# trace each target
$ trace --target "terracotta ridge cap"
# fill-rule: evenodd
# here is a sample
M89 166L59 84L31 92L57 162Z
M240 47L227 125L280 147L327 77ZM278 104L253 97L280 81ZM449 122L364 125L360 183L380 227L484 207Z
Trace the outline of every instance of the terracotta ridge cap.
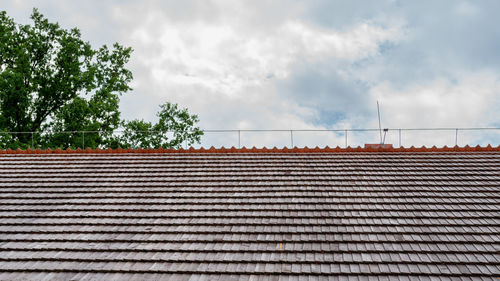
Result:
M110 153L114 154L119 153L221 153L225 154L232 153L334 153L357 152L438 152L442 153L449 152L500 152L500 145L496 147L489 145L483 147L478 145L473 147L467 145L463 147L458 146L450 147L445 146L439 148L435 146L429 148L424 146L420 147L406 147L392 148L350 147L344 148L327 146L322 148L318 147L312 148L305 147L301 148L296 147L290 148L285 147L283 148L258 148L254 147L250 148L243 147L239 148L232 147L228 148L223 147L219 148L211 147L207 149L202 147L197 149L192 147L188 149L180 148L182 149L160 148L155 149L151 148L144 149L142 148L135 149L129 148L124 149L122 148L113 149L109 148L105 149L93 149L89 148L83 149L79 148L75 149L39 149L29 149L23 150L19 149L15 150L10 149L0 150L0 154L90 154L101 153L103 154Z

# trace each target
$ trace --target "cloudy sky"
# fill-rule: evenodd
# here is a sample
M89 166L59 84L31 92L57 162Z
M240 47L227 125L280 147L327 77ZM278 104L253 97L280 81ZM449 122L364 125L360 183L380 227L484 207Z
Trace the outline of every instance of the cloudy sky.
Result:
M124 118L154 120L158 105L167 101L175 102L199 115L202 129L317 129L378 128L376 101L381 103L382 127L399 128L477 127L500 127L500 34L498 14L500 1L396 1L332 1L328 0L306 1L249 1L107 0L68 1L58 0L35 1L25 0L3 0L0 7L18 22L28 23L32 8L36 7L52 21L58 21L64 28L80 27L84 38L96 46L117 42L135 49L129 67L134 74L133 91L122 96L121 107ZM456 132L426 132L402 131L402 145L454 145ZM304 146L345 145L344 133L295 132L294 145ZM242 146L275 146L290 145L289 132L265 133L244 132L241 137ZM500 130L459 132L459 144L500 144ZM237 134L211 133L204 138L203 146L238 145ZM378 142L378 132L348 134L350 145ZM389 131L386 141L398 145L398 131Z

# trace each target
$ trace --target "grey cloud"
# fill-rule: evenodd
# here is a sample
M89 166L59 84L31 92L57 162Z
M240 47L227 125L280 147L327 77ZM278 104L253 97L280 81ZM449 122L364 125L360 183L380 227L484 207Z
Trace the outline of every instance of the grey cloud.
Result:
M383 84L404 96L406 91L420 85L433 85L434 80L445 80L452 85L461 85L461 80L469 73L490 73L499 78L500 64L500 30L497 26L500 2L492 0L478 1L396 1L392 0L370 1L359 0L347 1L318 0L314 1L205 1L201 0L183 1L169 0L125 1L87 1L81 2L57 0L38 2L31 0L26 1L29 11L21 10L10 2L6 5L7 12L16 18L26 19L31 10L31 5L37 5L44 14L54 21L58 21L67 27L78 26L93 45L108 44L118 41L124 45L130 45L143 53L135 53L130 65L136 78L134 92L122 97L122 107L124 118L139 118L152 119L159 103L168 100L178 102L200 114L204 126L212 128L219 126L237 126L242 122L252 123L253 127L269 127L265 119L258 116L276 112L267 116L294 115L311 126L338 127L348 123L355 127L370 127L375 111L371 91L378 85ZM322 62L299 60L288 69L288 76L284 79L273 73L266 74L269 87L243 90L242 94L249 96L258 91L272 91L273 101L265 100L266 94L255 95L261 99L262 106L256 111L257 102L246 105L240 100L221 95L199 85L173 86L157 85L147 64L140 62L144 58L155 59L154 55L161 54L162 45L135 46L129 35L138 25L151 20L160 20L144 29L152 39L163 33L161 24L172 26L178 23L198 22L228 26L250 38L267 38L263 34L279 36L276 27L288 21L298 21L326 30L345 32L362 23L387 28L397 25L402 27L401 39L378 42L378 52L353 62L327 58ZM498 114L490 112L477 120L483 120L482 125L498 125ZM294 107L280 107L276 104L281 100L288 101L313 114L303 114L293 113ZM282 126L294 123L271 123Z
M382 0L366 1L362 0L340 1L321 0L311 1L304 0L302 1L297 1L304 7L303 12L300 16L303 19L325 27L340 30L344 30L361 22L371 21L378 18L381 24L381 19L385 18L384 15L389 11L391 17L394 17L394 12L398 12L400 4L396 1L390 0Z
M391 84L393 88L403 89L409 85L427 83L432 80L445 78L454 83L464 72L490 68L497 72L499 65L498 47L499 35L495 25L498 6L497 1L482 2L476 14L466 15L458 13L454 10L459 3L454 1L425 2L374 1L366 2L317 1L311 2L300 1L279 2L266 6L261 2L249 6L244 20L234 21L248 29L258 29L263 26L270 30L278 23L292 19L300 19L323 28L344 31L362 22L366 22L384 27L403 22L404 32L403 40L380 42L378 53L373 56L364 58L351 64L335 61L311 64L306 62L292 66L288 79L281 81L273 77L280 96L284 99L292 100L303 106L317 111L316 116L307 121L331 127L341 120L349 120L363 124L367 120L372 118L374 105L369 96L370 87L383 82ZM180 21L198 20L207 21L227 21L232 18L223 11L221 4L209 5L195 1L181 4L149 1L147 5L154 3L169 20ZM229 9L239 9L238 5L228 4ZM346 74L340 76L339 72Z
M500 8L500 1L470 1L471 8L477 5L477 11L469 15L457 12L457 7L464 2L450 1L406 1L404 2L395 2L391 5L382 5L374 10L373 17L368 16L365 20L371 20L376 23L380 18L387 19L404 19L406 32L404 40L382 51L381 55L359 65L360 70L370 74L368 78L373 82L388 81L397 85L404 85L408 83L430 80L440 77L446 77L451 80L455 79L462 72L471 72L488 69L495 71L500 71L500 32L497 27L497 13Z
M322 26L339 30L345 29L360 22L368 22L383 26L393 22L404 21L406 33L404 40L383 51L380 56L360 63L359 67L369 74L372 81L390 81L394 83L403 85L412 81L421 81L443 76L454 80L455 72L483 70L487 68L496 71L500 70L500 31L497 27L500 2L495 1L365 1L323 1L315 1L305 9L301 17L309 21ZM463 9L475 9L469 14L465 11L459 12L458 7L463 4Z
M79 28L82 33L82 39L90 41L93 46L98 47L104 44L109 46L120 39L116 31L121 27L111 18L111 12L113 7L118 4L123 5L132 0L83 1L76 1L54 0L38 1L34 0L16 1L11 0L6 3L5 7L0 8L2 10L6 10L8 14L18 22L27 24L30 23L29 17L33 8L38 8L42 14L52 22L57 22L64 28Z
M305 64L295 65L292 74L286 79L277 82L279 91L284 99L290 99L296 101L299 105L316 110L318 114L315 118L308 121L328 127L335 126L336 123L350 119L359 119L364 116L368 118L372 113L370 106L372 105L365 101L369 88L362 82L351 76L346 77L339 75L338 71L342 69L342 63L333 60L311 65Z

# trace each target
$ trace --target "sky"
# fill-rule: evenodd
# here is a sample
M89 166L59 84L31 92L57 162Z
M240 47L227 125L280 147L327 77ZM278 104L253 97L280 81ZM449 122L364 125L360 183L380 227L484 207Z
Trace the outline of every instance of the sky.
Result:
M0 10L4 10L19 23L28 23L33 6L51 20L66 28L78 27L82 32L82 37L95 47L116 42L134 49L128 68L133 72L132 91L123 95L120 104L123 118L154 121L159 104L173 102L199 116L201 128L209 130L318 130L378 128L377 101L380 105L382 128L433 128L500 127L500 34L498 13L500 2L495 0L465 1L399 1L395 0L367 1L300 0L290 1L135 0L79 1L57 0L2 0ZM456 131L414 131L402 130L401 146L455 145ZM345 132L309 132L292 132L295 146L345 146ZM290 132L284 131L271 133L242 131L240 135L240 146L291 146ZM458 134L458 145L500 145L500 130L474 131L460 130ZM203 136L202 146L238 146L238 132L212 133ZM379 142L379 131L348 132L348 145L353 146ZM399 130L388 130L385 142L400 145Z

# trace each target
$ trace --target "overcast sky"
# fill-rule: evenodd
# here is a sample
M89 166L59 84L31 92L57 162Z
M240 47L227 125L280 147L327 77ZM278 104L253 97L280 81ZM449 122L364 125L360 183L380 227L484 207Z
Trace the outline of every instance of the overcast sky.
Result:
M170 100L199 115L202 129L333 129L378 127L376 101L380 101L383 127L396 128L475 127L500 127L500 36L499 21L500 1L352 1L268 1L150 0L124 1L2 0L0 7L18 22L28 23L32 8L37 7L49 20L59 22L64 28L79 27L84 38L95 47L116 42L135 49L128 66L134 74L133 91L124 95L121 101L122 116L127 119L142 119L154 121L159 104ZM403 132L403 145L454 145L455 133ZM294 145L344 145L344 136L340 133L295 133ZM289 133L243 133L242 145L289 145ZM471 144L500 143L500 132L459 132L459 145ZM237 145L236 134L211 134L206 136L203 145ZM350 134L349 145L378 142L378 132L367 134ZM388 142L398 145L397 131L389 131Z

